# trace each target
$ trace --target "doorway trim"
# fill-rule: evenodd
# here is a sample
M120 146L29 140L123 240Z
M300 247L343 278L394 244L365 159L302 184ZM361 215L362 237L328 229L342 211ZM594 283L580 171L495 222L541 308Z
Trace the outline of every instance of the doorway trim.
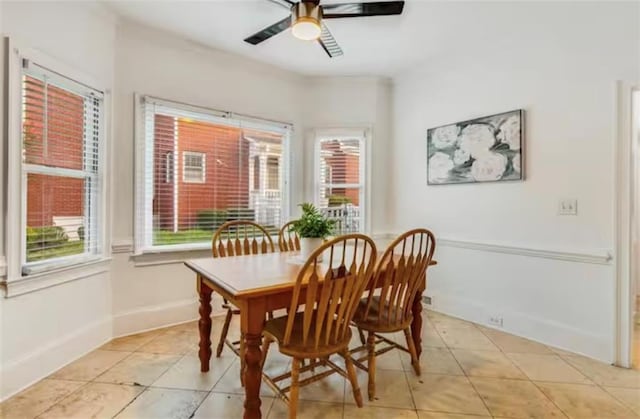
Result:
M616 365L627 368L631 366L631 350L635 296L632 292L633 288L632 263L632 235L631 231L634 224L633 215L635 178L633 156L634 148L632 138L640 127L634 120L633 116L634 108L633 97L640 94L640 86L627 82L617 81L615 88L614 179L614 248L615 298L615 353L614 361ZM640 101L635 106L640 106Z

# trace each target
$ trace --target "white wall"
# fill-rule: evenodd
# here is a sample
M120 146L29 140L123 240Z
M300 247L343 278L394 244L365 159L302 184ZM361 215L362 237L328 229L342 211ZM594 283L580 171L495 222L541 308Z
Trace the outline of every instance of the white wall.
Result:
M600 265L600 257L613 249L613 187L614 80L638 80L638 3L502 3L460 4L457 10L472 18L470 27L460 21L459 29L470 40L464 48L446 51L395 78L394 145L391 218L397 231L420 225L430 227L443 241L436 254L441 265L431 271L428 290L437 309L485 323L490 315L503 315L505 329L612 362L614 338L614 279L611 264ZM426 130L431 127L520 108L526 109L526 181L508 183L426 186ZM545 257L517 256L487 252L487 244L499 244L519 254L518 248L542 249ZM578 199L578 216L557 216L558 201L563 198ZM579 253L597 264L556 260L565 252ZM473 24L479 22L497 34L489 44ZM454 5L446 13L457 13Z
M114 149L119 157L113 164L114 186L113 207L115 223L113 229L114 244L127 246L133 244L134 226L134 136L133 93L147 94L176 101L293 123L296 127L291 142L293 159L291 203L299 202L302 185L303 168L296 157L305 153L301 128L300 89L302 78L295 74L261 63L197 45L172 35L125 21L119 25L117 33L115 114L117 122ZM144 257L132 258L129 253L114 255L113 274L113 294L114 334L120 335L173 322L189 320L197 316L197 300L195 290L195 275L180 263L156 266L135 266L160 258ZM182 254L173 256L180 261L196 254ZM220 307L214 300L214 310ZM172 258L170 254L159 259ZM208 255L206 251L197 255Z
M111 336L111 293L108 272L21 296L0 299L1 328L0 333L1 352L0 365L0 399L5 397L67 363L105 341ZM100 9L75 2L67 3L1 2L0 24L2 33L46 54L67 65L92 77L108 88L113 87L113 69L115 28L112 17ZM3 189L2 219L6 220L5 193ZM6 161L3 157L0 174L6 171ZM0 231L4 242L4 221ZM12 243L6 243L0 250L7 248Z

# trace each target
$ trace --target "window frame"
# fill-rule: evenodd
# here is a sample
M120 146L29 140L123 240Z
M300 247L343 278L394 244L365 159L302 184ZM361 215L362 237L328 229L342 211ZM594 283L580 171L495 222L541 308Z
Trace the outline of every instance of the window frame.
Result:
M7 218L18 222L7 223L5 234L6 252L6 276L0 283L4 286L8 297L35 291L39 289L85 277L108 270L109 253L106 232L110 228L106 207L108 192L107 172L108 162L107 146L109 131L107 125L110 118L111 97L105 85L93 78L39 51L20 44L13 39L5 38L7 65L7 110L6 108L8 166L7 171ZM24 168L27 164L22 161L23 143L22 130L22 91L23 59L34 64L102 93L97 146L97 169L95 173L95 205L91 208L85 208L85 213L92 212L96 225L96 253L65 256L42 261L26 262L26 239L27 177ZM55 175L55 169L42 168L41 173Z
M359 209L360 213L359 217L360 233L369 233L371 230L370 207L371 197L370 191L371 169L371 156L370 152L371 130L368 126L363 128L336 128L316 129L313 131L314 135L314 163L313 167L314 191L313 193L315 205L319 207L321 199L321 189L329 187L334 188L359 188ZM337 183L327 182L323 183L321 180L321 144L323 140L341 140L343 139L358 139L360 151L359 160L359 176L360 182L356 183Z
M182 183L198 184L202 184L206 183L206 153L202 152L194 151L182 151ZM200 171L200 179L187 179L187 166L186 162L188 157L201 157L201 165L196 168ZM195 166L191 166L190 169L192 171Z
M146 143L146 137L147 131L153 131L154 126L145 126L146 114L145 101L149 101L163 107L185 115L191 114L196 119L212 123L261 130L283 134L281 162L286 162L287 168L283 172L283 165L280 166L281 204L281 220L289 220L292 177L291 145L294 129L293 124L254 117L226 111L221 111L201 106L188 104L134 92L135 145L136 149L135 166L135 177L134 244L133 255L137 257L151 256L151 254L198 251L211 249L211 241L164 245L153 245L153 182L149 183L144 174L153 168L153 147L149 147ZM249 184L249 190L252 190L252 179Z

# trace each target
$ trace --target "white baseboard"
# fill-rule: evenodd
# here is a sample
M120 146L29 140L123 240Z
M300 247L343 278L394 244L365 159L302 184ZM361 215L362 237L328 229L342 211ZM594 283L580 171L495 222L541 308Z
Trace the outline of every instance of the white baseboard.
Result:
M90 324L82 328L53 341L26 354L20 358L9 362L1 366L0 373L0 401L4 400L35 383L110 340L112 335L111 318L109 317Z
M564 324L533 317L523 313L512 311L501 311L504 321L503 327L499 328L486 322L482 323L480 319L488 319L495 311L495 307L489 307L476 302L449 295L435 294L427 292L432 299L432 304L428 307L435 311L473 322L508 333L589 357L608 363L613 363L613 355L610 350L610 337L591 334L585 331L576 329Z
M169 303L144 307L114 315L113 320L113 336L118 337L155 329L199 319L199 303L197 298L191 299L181 300ZM221 308L222 299L216 295L212 299L212 316L224 314Z

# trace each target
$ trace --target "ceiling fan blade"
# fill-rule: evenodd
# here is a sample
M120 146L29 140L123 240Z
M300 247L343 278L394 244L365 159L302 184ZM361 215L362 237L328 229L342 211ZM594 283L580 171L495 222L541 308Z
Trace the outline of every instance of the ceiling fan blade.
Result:
M280 21L268 27L245 39L244 41L253 45L256 45L272 37L285 30L291 26L291 16L288 16Z
M321 35L318 41L325 51L331 58L343 55L343 51L327 27L323 22L322 27Z
M402 13L405 1L384 1L382 2L356 3L330 4L322 5L323 15L324 19L342 18L376 16L394 15L398 15Z
M295 2L288 0L267 0L269 1L280 6L281 6L290 10L291 8L295 3Z

